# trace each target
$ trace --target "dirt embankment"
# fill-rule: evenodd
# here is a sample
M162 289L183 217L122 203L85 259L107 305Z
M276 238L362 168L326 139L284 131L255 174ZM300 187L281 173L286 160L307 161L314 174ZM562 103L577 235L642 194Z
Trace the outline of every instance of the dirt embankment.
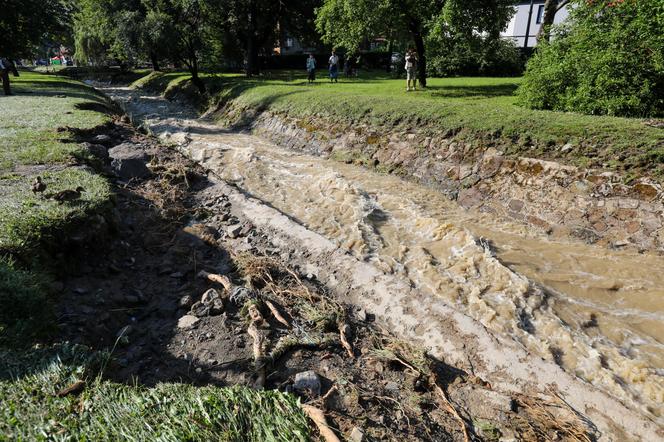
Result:
M119 121L97 145L96 149L113 182L116 199L113 237L105 239L106 249L80 249L77 262L61 277L59 303L60 339L85 344L95 349L113 348L113 362L107 371L117 381L153 385L159 382L186 382L198 385L243 385L294 392L308 405L323 411L334 433L351 440L498 440L502 438L524 440L591 440L595 430L554 394L528 396L503 392L471 373L445 364L413 345L399 340L378 326L370 312L332 297L314 275L288 268L295 252L298 261L306 261L307 250L287 248L267 231L258 229L236 206L235 190L217 180L173 149L159 145L155 139L137 133Z
M488 213L542 230L556 238L571 237L590 243L616 248L632 247L641 251L664 252L664 193L659 182L647 178L631 179L613 172L567 166L556 162L511 155L503 141L480 140L472 141L456 137L455 133L432 133L430 129L401 129L374 127L363 124L347 126L313 116L305 120L274 114L235 109L231 102L214 114L224 121L246 127L280 145L346 162L361 164L383 172L396 174L436 188L465 208ZM562 153L573 146L561 146Z

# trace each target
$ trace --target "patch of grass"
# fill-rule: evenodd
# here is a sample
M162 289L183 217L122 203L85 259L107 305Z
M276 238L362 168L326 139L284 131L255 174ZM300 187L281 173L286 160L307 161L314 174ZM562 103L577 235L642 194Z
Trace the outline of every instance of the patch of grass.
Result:
M272 442L309 441L310 437L307 421L295 397L273 391L258 391L241 387L228 388L206 387L199 388L180 384L160 384L152 388L123 385L101 380L98 374L106 356L90 352L85 347L65 345L22 353L0 350L0 396L4 400L0 411L0 440L113 440L206 441L210 440ZM86 381L86 387L80 395L57 397L56 393L80 380Z
M377 127L398 127L406 130L418 128L435 133L456 133L459 138L500 141L511 155L561 157L563 162L573 162L576 157L593 157L593 165L611 168L622 168L624 161L613 164L603 164L616 155L638 156L664 146L664 130L646 125L643 119L594 116L563 112L530 110L516 105L514 92L521 82L521 78L430 78L428 89L405 93L405 82L382 74L366 73L356 79L343 79L336 85L322 79L313 85L308 85L303 72L268 72L258 78L247 78L233 74L207 74L203 76L213 97L208 103L230 103L234 109L246 110L251 109L266 110L298 119L322 118L342 126L357 126L360 122ZM163 74L161 82L183 85L189 76L181 71ZM562 156L554 147L570 142L576 148L566 156ZM156 90L165 91L163 85L148 79ZM662 161L657 155L654 161Z
M11 79L14 96L0 97L0 102L3 112L0 122L0 174L22 165L65 163L75 155L82 153L79 145L66 138L68 134L56 131L59 127L68 126L74 128L91 128L109 121L110 116L97 110L107 105L106 100L91 88L81 83L58 76L22 71L20 77Z
M103 212L108 207L111 196L110 186L104 178L83 169L70 168L62 170L42 173L43 182L48 186L46 192L36 195L31 192L32 176L10 175L0 178L0 192L2 196L0 203L0 252L22 256L29 255L45 242L54 242L53 235L60 235L67 224L75 225L95 214ZM79 200L61 204L47 197L65 189L74 189L79 186L85 189Z

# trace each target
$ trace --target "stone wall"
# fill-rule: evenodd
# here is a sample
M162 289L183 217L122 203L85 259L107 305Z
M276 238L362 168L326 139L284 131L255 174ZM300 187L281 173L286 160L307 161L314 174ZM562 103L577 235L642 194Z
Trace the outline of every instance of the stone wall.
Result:
M631 247L641 250L664 252L664 196L660 184L644 178L625 184L623 178L615 173L567 166L554 162L506 155L499 146L477 146L481 143L460 140L452 134L427 134L414 130L408 131L360 126L345 127L314 117L304 121L265 113L257 115L243 115L242 121L249 121L252 130L282 146L348 162L354 162L386 172L398 174L436 188L465 208L490 213L540 229L556 237L574 237L587 242L616 248Z

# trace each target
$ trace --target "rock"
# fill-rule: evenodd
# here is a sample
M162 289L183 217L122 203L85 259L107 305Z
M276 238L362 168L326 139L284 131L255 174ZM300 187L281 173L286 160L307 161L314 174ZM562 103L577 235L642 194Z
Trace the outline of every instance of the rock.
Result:
M181 329L186 329L191 328L197 324L200 320L200 319L195 316L191 315L183 315L178 321L177 327Z
M563 153L567 153L573 150L574 146L570 143L567 143L561 147L560 151Z
M389 392L395 393L399 391L400 387L399 387L398 383L397 383L393 381L389 381L385 386L385 390Z
M93 140L99 143L108 143L111 141L111 137L105 134L102 134L95 136Z
M242 305L247 301L255 298L255 294L249 289L245 287L241 286L235 286L231 291L231 293L229 297L230 301L237 305Z
M186 295L181 298L180 299L178 304L180 308L188 308L192 306L194 302L192 296L188 295Z
M108 151L106 147L100 144L92 144L87 142L83 143L83 147L93 156L106 161L109 157Z
M215 299L220 299L220 295L219 294L215 289L212 288L208 290L202 295L201 302L207 305L207 304L211 304Z
M146 165L148 158L147 154L143 151L137 148L136 145L129 143L123 143L109 150L108 154L111 159L111 165L116 173L121 177L125 179L142 178L149 176L151 172Z
M202 317L209 316L210 312L210 306L203 303L199 301L199 302L194 303L191 307L189 314L199 318Z
M230 225L226 230L227 236L231 238L237 238L240 234L243 228L244 227L240 224Z
M312 370L307 371L296 374L293 386L294 389L300 392L305 392L310 393L314 397L319 397L321 390L321 384L319 376Z
M367 313L365 309L364 309L361 308L356 311L356 317L359 321L363 321L363 322L367 320Z
M355 442L363 442L364 438L364 433L360 428L356 427L354 427L350 434L349 439L350 441Z

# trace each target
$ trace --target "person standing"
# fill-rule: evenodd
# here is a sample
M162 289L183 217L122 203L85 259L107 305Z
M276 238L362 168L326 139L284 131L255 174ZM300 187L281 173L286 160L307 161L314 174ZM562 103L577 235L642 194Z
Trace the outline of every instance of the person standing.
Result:
M329 70L330 82L335 82L336 84L338 77L338 70L339 58L336 54L334 50L333 50L331 55L329 59Z
M407 87L406 91L411 91L411 80L412 82L412 90L416 91L417 75L417 64L418 60L417 55L412 48L407 51L405 58L405 67L407 78Z
M10 86L9 73L11 72L17 78L19 74L13 61L6 58L0 58L0 78L2 81L4 93L6 95L12 95Z
M308 75L308 81L311 85L315 80L315 75L316 61L313 55L314 54L310 54L308 58L307 57L306 67Z

